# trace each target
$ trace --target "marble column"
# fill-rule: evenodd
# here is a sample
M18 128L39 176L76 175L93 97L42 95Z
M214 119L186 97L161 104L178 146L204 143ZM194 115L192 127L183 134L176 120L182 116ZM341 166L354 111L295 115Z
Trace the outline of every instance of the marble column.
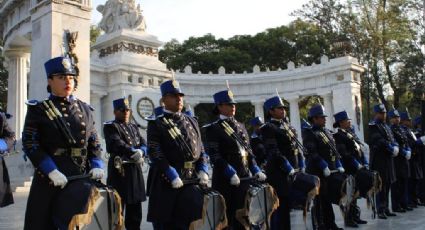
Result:
M324 102L325 114L328 115L327 121L326 124L326 128L333 130L333 121L334 123L333 116L334 112L333 108L332 97L332 93L325 93L327 94L320 95L324 100Z
M251 101L251 104L253 104L255 108L255 116L259 116L260 117L264 120L265 119L264 115L264 111L263 107L264 101L262 100L258 100L256 101Z
M101 98L104 96L98 93L92 92L91 91L90 100L90 105L95 109L94 114L95 123L95 127L97 131L99 136L103 136L102 125L103 127L102 115L102 111Z
M295 98L287 98L285 99L289 102L290 116L290 122L293 127L297 130L297 136L301 141L301 130L300 115L299 106L298 101L299 103L299 98L297 97L293 97Z
M8 73L8 82L7 105L7 112L13 116L8 122L12 129L15 131L17 140L20 140L24 124L27 107L25 103L27 100L27 88L28 64L30 53L27 51L18 50L20 51L6 51L5 55L7 59Z

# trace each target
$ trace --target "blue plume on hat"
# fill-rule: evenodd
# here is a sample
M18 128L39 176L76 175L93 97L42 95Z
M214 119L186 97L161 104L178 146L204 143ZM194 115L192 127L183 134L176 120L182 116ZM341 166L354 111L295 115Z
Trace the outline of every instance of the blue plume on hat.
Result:
M388 112L388 116L389 118L400 117L400 114L398 110L394 108L389 111Z
M411 119L410 115L408 111L404 112L400 112L400 116L401 120L403 120L410 121Z
M326 113L325 115L325 110L323 106L324 105L318 104L314 105L310 108L310 109L308 113L308 117L312 118L313 117L327 117Z
M422 120L421 116L418 116L414 119L413 124L414 126L421 125L422 121Z
M45 69L47 77L49 77L53 75L76 75L76 71L75 67L70 58L59 56L61 57L56 57L49 60L44 64Z
M120 98L113 101L113 106L114 110L129 109L130 109L130 107L129 102L127 98L123 97L124 98Z
M345 110L340 112L339 112L333 115L336 123L337 123L344 120L351 120L351 119L346 111Z
M386 113L387 111L384 104L380 103L381 104L374 105L373 110L375 113Z
M253 118L250 120L250 125L252 126L263 125L264 123L261 117L257 116Z
M282 99L278 96L275 96L268 99L264 102L264 107L266 111L270 110L271 109L279 107L283 107L287 108L287 106L283 103Z
M216 93L213 96L215 105L216 104L236 104L236 102L233 97L233 94L231 90L223 90L225 91L220 91Z
M181 90L179 84L176 80L170 80L163 82L160 86L160 88L162 96L164 96L168 94L178 94L184 96L184 94Z

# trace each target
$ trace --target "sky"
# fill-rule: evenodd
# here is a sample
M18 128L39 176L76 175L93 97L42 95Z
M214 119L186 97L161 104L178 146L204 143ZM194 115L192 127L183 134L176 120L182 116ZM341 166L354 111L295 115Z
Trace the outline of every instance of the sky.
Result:
M192 36L198 37L210 33L218 38L222 38L226 39L235 35L253 35L268 29L288 24L296 18L288 15L295 10L300 8L309 0L135 0L136 4L141 4L142 13L146 20L147 28L146 32L156 36L163 42L167 42L174 38L182 42ZM97 24L101 19L101 15L95 8L100 4L105 4L106 0L93 0L92 23Z

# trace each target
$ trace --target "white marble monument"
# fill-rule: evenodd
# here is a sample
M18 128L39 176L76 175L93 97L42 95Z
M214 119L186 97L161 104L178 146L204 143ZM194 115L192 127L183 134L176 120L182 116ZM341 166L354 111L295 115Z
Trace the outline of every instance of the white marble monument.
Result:
M161 97L159 87L162 82L171 78L171 73L167 70L166 65L158 60L158 48L163 44L155 36L148 34L145 30L146 28L145 19L141 13L140 6L136 7L134 1L130 0L108 0L105 4L98 7L97 10L102 13L103 17L99 26L105 33L98 38L94 46L92 46L91 61L91 104L96 108L96 115L97 127L100 132L103 122L114 119L112 101L124 96L130 96L133 116L138 123L145 129L147 125L147 121L144 118L152 114L154 107L159 106L159 101Z

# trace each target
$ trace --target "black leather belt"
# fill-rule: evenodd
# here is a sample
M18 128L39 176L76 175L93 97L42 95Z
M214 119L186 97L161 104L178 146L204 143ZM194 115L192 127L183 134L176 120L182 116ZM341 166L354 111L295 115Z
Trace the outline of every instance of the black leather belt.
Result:
M53 156L62 156L79 157L86 157L87 155L87 149L83 148L70 148L66 149L60 148L53 153Z

